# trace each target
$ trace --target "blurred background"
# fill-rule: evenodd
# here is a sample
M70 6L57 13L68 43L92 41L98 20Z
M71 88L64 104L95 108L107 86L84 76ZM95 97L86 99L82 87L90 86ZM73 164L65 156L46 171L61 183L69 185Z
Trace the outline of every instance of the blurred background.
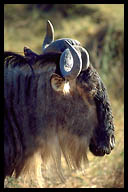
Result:
M86 169L84 175L79 171L71 173L66 182L65 183L55 182L48 178L42 187L53 187L57 188L60 187L73 188L71 187L80 188L124 188L124 5L122 4L6 4L4 7L4 47L5 51L13 51L23 55L23 48L25 45L29 46L32 50L38 53L42 52L41 48L46 29L46 21L50 20L54 26L55 34L55 39L67 37L80 41L81 45L87 49L90 55L91 62L99 73L107 88L111 103L113 112L115 128L116 145L115 148L110 155L103 157L95 157L89 152L88 158L89 160L89 165ZM33 187L33 184L22 183L22 177L16 180L12 177L5 180L5 187Z

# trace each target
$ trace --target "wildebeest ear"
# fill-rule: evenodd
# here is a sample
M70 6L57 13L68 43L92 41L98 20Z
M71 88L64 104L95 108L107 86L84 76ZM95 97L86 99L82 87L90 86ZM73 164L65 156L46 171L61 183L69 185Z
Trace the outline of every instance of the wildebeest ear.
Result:
M51 78L51 85L54 90L58 92L59 90L59 92L62 91L63 91L64 83L65 82L63 78L57 74L53 74Z
M53 74L51 78L51 85L54 91L58 92L62 92L64 94L68 94L70 89L69 82L66 82L62 77L57 74Z

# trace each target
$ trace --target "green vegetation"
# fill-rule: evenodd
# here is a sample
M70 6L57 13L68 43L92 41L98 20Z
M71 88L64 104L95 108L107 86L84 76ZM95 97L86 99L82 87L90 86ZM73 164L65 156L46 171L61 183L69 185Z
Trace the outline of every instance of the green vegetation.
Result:
M113 113L116 130L116 146L111 155L101 158L92 156L89 152L89 165L84 176L79 172L73 173L69 177L65 184L57 184L47 181L44 185L44 187L81 187L100 188L107 187L118 188L123 187L124 183L123 172L123 163L124 139L123 131L124 117L123 110L124 68L124 59L123 55L124 49L124 4L33 4L5 4L4 26L4 34L5 50L23 53L23 47L26 45L36 52L41 53L41 47L45 35L46 21L49 19L53 23L55 31L55 39L66 37L77 39L88 51L90 55L90 59L93 65L98 71L107 87L113 109ZM21 182L22 180L20 179L16 181L13 177L6 180L5 187L27 187Z

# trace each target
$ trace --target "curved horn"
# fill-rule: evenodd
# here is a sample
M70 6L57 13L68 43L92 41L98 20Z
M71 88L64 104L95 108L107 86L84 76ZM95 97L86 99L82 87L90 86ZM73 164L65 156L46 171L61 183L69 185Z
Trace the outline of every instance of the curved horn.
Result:
M67 41L72 45L78 45L79 47L80 43L80 42L76 40L68 38L61 38L63 39L59 39L53 42L47 47L43 50L43 53L54 52L61 53L68 47L66 43L64 42Z
M68 48L66 49L65 50L62 54L60 58L60 70L63 77L68 80L71 79L72 79L76 78L79 74L82 68L82 60L80 55L78 51L66 40L65 39L65 43Z
M81 54L82 62L82 70L85 70L89 67L90 63L89 55L86 49L80 46L75 46L74 44L75 49Z
M47 24L46 34L42 47L43 51L47 46L48 48L49 44L51 44L54 40L54 29L52 24L48 19Z
M61 38L63 39L59 39L53 42L47 47L43 50L43 53L47 53L51 52L60 53L64 52L66 48L67 50L68 46L65 42L66 42L66 41L75 47L76 50L81 54L82 60L82 70L86 70L88 67L90 62L89 61L89 55L87 51L87 50L80 46L80 42L76 40L68 38Z

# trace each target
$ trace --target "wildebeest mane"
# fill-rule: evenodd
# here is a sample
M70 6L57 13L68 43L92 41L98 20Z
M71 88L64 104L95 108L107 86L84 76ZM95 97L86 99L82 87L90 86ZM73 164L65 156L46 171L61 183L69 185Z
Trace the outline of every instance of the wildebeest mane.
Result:
M13 67L18 66L20 66L28 64L28 62L31 62L31 65L35 64L36 62L41 61L40 64L44 64L42 63L45 62L52 64L50 63L53 62L58 63L61 55L61 53L51 53L53 52L49 53L41 54L35 57L34 61L33 63L30 56L30 58L25 56L23 56L14 52L6 51L4 53L4 61L6 61L6 65L8 66L11 62L11 65L13 60Z
M18 65L20 65L18 66L26 64L26 60L25 57L19 54L13 52L7 51L5 51L4 54L4 64L6 64L7 68L11 63L12 67L14 67ZM13 66L12 64L13 62Z
M14 52L9 51L5 51L4 54L4 65L5 63L6 67L11 66L13 68L18 67L16 66L20 67L24 66L29 65L33 75L34 75L34 72L33 65L36 65L38 62L38 66L43 66L45 64L49 64L51 65L52 63L57 64L56 70L55 72L60 75L61 73L60 74L60 69L58 64L60 59L61 53L48 53L37 55L36 57L32 58L33 57L28 57L18 54Z

